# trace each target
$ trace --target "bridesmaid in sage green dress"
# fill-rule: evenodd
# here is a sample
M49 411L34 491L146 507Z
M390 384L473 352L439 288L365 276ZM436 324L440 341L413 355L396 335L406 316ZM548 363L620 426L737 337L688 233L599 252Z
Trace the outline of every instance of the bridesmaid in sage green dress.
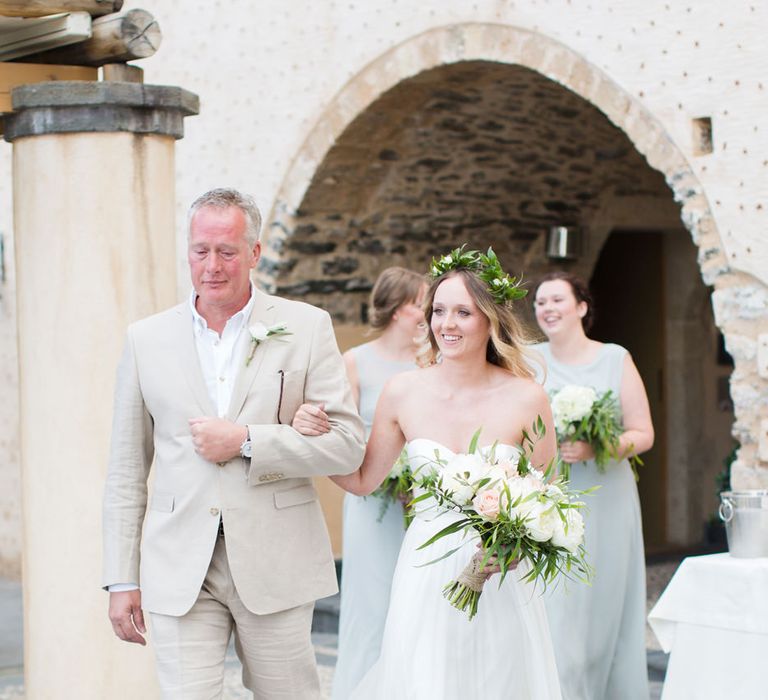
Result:
M333 700L345 700L379 656L394 570L405 531L403 507L400 503L386 503L374 495L365 497L347 493L343 504L343 544L338 651L332 694ZM382 388L389 378L401 372L415 369L419 338L426 338L422 305L427 287L424 276L401 267L389 267L380 274L372 290L369 307L369 323L372 331L379 334L374 340L352 348L344 354L348 378L368 437L371 431L375 409Z
M562 459L571 464L571 483L577 490L599 485L600 489L586 498L585 547L595 573L591 587L576 583L555 588L544 595L564 700L649 700L645 644L645 567L640 505L636 483L627 457L651 449L654 435L646 392L639 374L628 352L622 346L594 341L587 337L592 315L590 292L583 281L569 273L555 272L544 277L535 291L536 320L549 341L534 347L546 360L545 388L550 394L568 384L593 387L600 393L610 388L619 399L624 429L619 446L620 461L607 464L604 474L596 468L593 449L586 442L564 442L559 446Z

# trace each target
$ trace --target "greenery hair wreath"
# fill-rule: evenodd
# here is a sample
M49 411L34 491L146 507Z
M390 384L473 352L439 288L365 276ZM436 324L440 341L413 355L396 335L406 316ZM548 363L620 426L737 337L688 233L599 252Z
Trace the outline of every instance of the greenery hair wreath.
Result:
M522 288L522 279L511 277L504 272L493 249L489 247L486 254L476 250L465 250L466 243L460 247L453 249L450 253L439 258L433 258L430 271L432 279L437 278L450 271L460 269L466 269L472 272L487 284L488 290L496 303L502 305L525 297L529 293L527 289Z

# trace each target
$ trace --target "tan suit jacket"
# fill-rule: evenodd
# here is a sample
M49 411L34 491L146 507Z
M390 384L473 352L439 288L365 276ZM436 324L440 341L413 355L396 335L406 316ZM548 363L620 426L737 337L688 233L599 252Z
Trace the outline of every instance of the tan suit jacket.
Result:
M138 581L145 611L181 616L190 609L199 594L216 540L219 518L223 518L231 573L243 603L255 614L278 612L337 592L331 546L311 476L351 473L361 464L364 448L362 423L356 411L328 313L312 306L257 292L249 324L257 321L269 326L283 321L292 335L270 337L259 344L249 365L250 335L245 329L236 350L242 357L226 419L249 426L254 452L250 461L238 457L220 465L208 462L194 452L188 418L216 414L205 386L195 345L191 311L188 302L130 325L117 375L111 452L104 501L104 585ZM320 437L304 438L289 426L301 402L325 403L332 425L332 432ZM147 482L152 469L155 481L149 500Z

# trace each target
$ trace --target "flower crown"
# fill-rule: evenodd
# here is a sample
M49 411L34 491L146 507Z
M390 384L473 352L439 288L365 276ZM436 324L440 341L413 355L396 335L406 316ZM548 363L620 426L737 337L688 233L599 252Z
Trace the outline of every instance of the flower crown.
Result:
M521 288L522 280L510 276L504 272L493 249L489 247L486 254L476 250L465 250L465 244L458 248L453 249L450 253L437 259L433 258L431 266L431 278L436 278L450 271L463 268L472 272L487 284L488 290L497 304L504 304L509 301L517 300L527 296L528 290Z

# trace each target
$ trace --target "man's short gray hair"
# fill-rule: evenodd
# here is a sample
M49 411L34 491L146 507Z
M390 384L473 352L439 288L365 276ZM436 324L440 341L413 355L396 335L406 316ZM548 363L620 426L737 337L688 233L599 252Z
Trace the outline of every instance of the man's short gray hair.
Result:
M205 207L213 207L223 209L231 207L237 207L244 213L246 220L246 237L249 247L253 248L258 240L262 222L261 214L254 200L250 195L244 194L232 188L218 188L206 192L195 200L190 207L187 218L187 235L189 236L192 218L201 209Z

